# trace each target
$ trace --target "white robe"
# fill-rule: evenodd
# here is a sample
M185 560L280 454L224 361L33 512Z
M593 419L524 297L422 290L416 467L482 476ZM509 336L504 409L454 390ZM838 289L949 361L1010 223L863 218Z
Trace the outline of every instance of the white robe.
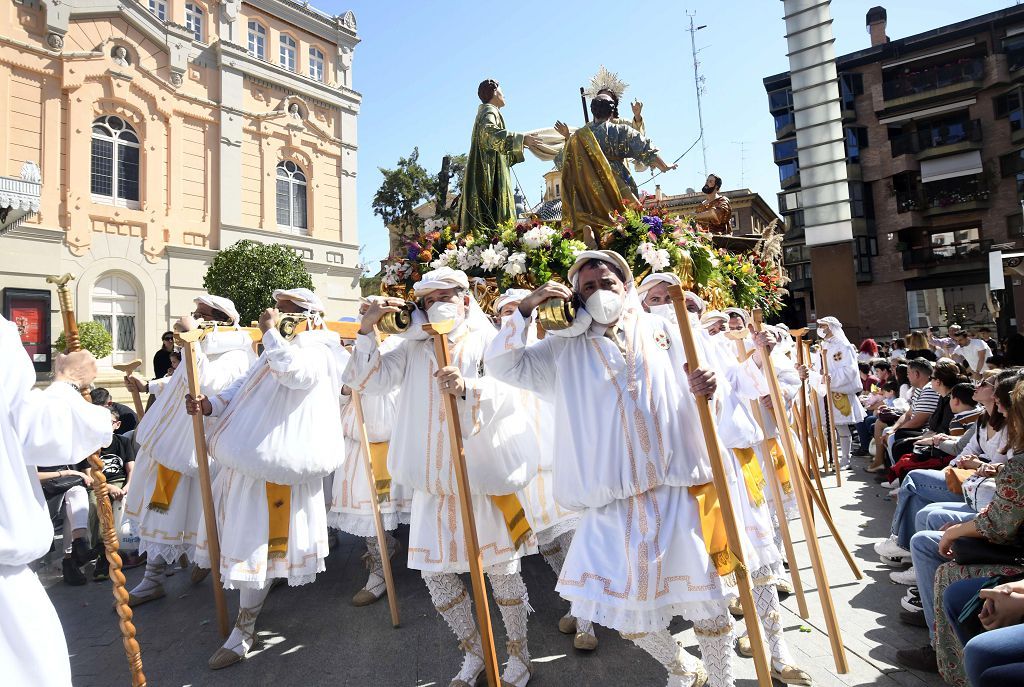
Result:
M53 531L35 466L77 463L112 441L109 411L89 404L69 384L53 383L46 391L30 390L35 381L35 371L22 345L15 325L0 317L0 409L0 661L6 684L66 687L72 683L65 637L56 611L28 563L46 554L53 540Z
M376 498L376 491L367 481L362 444L362 433L356 418L355 407L348 395L342 398L343 405L341 420L344 437L345 460L333 476L328 521L330 526L356 536L371 537L376 535L371 499ZM372 443L389 442L397 422L396 403L397 391L382 395L364 395L360 397L368 441ZM392 478L389 499L379 504L384 530L395 530L399 524L408 524L412 503L412 491ZM393 337L382 343L383 347L392 347L401 340Z
M314 581L328 554L326 511L322 478L336 469L342 458L336 448L342 445L339 398L341 387L340 370L345 354L335 333L328 331L304 331L288 342L273 328L263 336L264 353L242 378L211 398L212 415L221 417L216 429L209 433L209 447L222 466L213 487L220 542L221 572L225 588L263 588L271 578L286 578L292 587ZM269 518L266 488L267 482L291 486L287 552L284 558L268 558ZM198 527L196 557L198 565L209 567L209 554L203 522Z
M457 483L449 443L447 412L434 374L438 369L432 339L403 339L394 349L381 351L375 336L360 335L345 375L345 383L361 394L385 394L398 389L397 412L401 422L391 436L388 464L392 479L413 490L408 567L430 573L465 572L469 569ZM466 322L449 335L451 363L461 370L466 386L465 398L457 400L478 539L484 567L507 574L518 570L520 557L536 552L535 536L516 549L500 511L487 496L519 492L535 471L537 440L516 414L515 390L483 374L483 354L496 332L487 323L477 326Z
M198 476L192 418L185 413L184 398L188 390L186 365L181 364L170 377L151 381L149 386L156 399L136 429L135 439L139 446L131 488L125 500L125 513L135 524L140 538L139 553L146 553L151 561L162 559L170 565L185 553L191 561L195 559L196 536L202 512L202 499ZM196 362L202 395L210 397L221 392L246 373L256 357L249 334L240 330L217 328L206 334L197 350ZM147 508L157 482L159 464L182 473L169 507L165 513ZM216 428L217 418L204 419L207 433ZM217 474L217 464L211 460L211 478Z
M603 335L603 326L594 324L585 334L570 338L550 336L534 345L526 347L527 323L519 312L513 313L486 354L488 371L500 379L551 399L555 409L555 498L565 506L584 511L560 575L557 591L572 603L572 615L628 633L664 630L676 614L695 620L723 616L729 591L712 565L701 535L697 504L686 488L709 483L713 479L694 400L683 372L685 359L676 326L658 317L628 309L621 322L627 354Z
M835 425L851 425L862 421L867 416L858 397L863 388L859 373L856 348L848 342L825 338L822 342L822 354L828 356L827 363L833 402Z

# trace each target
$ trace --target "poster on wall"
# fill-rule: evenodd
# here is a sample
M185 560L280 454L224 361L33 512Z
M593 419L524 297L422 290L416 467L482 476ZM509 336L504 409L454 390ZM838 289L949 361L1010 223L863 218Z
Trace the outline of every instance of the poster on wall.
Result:
M50 313L51 293L47 290L5 288L3 299L3 315L16 326L22 343L37 372L50 372L52 357L50 339Z

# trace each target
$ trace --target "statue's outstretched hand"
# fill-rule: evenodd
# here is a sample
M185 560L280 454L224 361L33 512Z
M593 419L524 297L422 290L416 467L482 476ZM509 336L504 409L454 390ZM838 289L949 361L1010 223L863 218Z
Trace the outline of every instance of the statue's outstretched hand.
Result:
M570 131L568 125L567 125L559 120L555 123L554 127L557 132L562 135L564 139L568 140L570 137Z
M537 135L533 134L524 134L523 143L524 147L531 149L538 147L541 143L541 139Z

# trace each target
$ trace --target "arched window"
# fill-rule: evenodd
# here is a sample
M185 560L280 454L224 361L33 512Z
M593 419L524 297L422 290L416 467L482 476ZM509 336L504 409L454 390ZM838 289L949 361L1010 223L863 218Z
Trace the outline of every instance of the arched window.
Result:
M120 117L111 115L98 118L94 121L92 129L91 180L91 193L95 202L119 205L137 209L139 205L139 188L140 146L139 139L134 129Z
M186 27L193 36L195 41L204 42L204 36L203 23L204 13L201 7L194 3L186 3L185 8L185 23Z
M266 60L266 30L260 23L253 21L248 21L248 53L252 56L262 60Z
M91 297L91 305L93 320L99 323L112 335L113 351L110 357L100 361L101 365L121 364L126 363L136 358L136 319L139 303L138 294L133 284L126 279L118 276L108 274L102 276L93 286Z
M324 54L318 49L314 47L309 47L309 75L313 80L324 82L325 60Z
M285 161L278 164L277 169L276 204L277 210L277 223L280 230L303 235L307 234L307 180L301 169L293 161Z
M280 38L280 65L289 71L296 72L296 44L295 40L286 34L282 34Z

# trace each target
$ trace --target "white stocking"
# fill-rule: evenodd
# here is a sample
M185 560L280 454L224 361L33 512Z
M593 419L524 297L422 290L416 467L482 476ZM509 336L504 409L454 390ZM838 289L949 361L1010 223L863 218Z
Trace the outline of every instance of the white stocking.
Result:
M493 595L498 606L506 629L508 661L502 675L502 682L517 687L521 687L529 681L531 669L527 639L527 620L530 609L526 585L519 573L505 575L488 573Z
M473 615L472 604L465 586L457 575L451 573L429 574L424 572L423 577L435 607L449 625L459 641L459 647L464 653L464 659L460 671L454 680L462 680L472 685L484 668L480 638Z
M770 567L766 566L754 572L752 579L754 583L753 594L758 616L760 620L762 629L767 637L775 669L780 669L787 665L793 665L793 660L785 641L780 613L781 609L776 588L773 584L774 576Z
M696 661L685 652L682 647L674 638L667 628L657 632L632 635L623 634L623 637L629 639L659 662L668 672L668 687L690 687L695 682L699 667Z
M840 468L848 466L851 458L852 446L851 425L837 425L836 428L839 441L839 446L841 455L838 459Z
M154 590L162 586L161 578L163 575L167 566L164 562L147 560L144 576L138 585L128 593L133 595L142 597L147 596Z
M240 589L239 613L234 628L222 647L241 656L245 655L255 642L255 625L271 587L269 583L262 589Z
M730 615L726 614L710 620L698 620L694 622L694 631L697 638L703 660L708 671L710 687L734 687L732 662L733 648L733 640L732 631L733 621Z
M364 556L364 562L369 572L367 581L363 588L378 597L382 595L386 588L383 571L383 564L377 537L365 537L368 552ZM385 534L389 557L397 546L397 541L387 531Z

